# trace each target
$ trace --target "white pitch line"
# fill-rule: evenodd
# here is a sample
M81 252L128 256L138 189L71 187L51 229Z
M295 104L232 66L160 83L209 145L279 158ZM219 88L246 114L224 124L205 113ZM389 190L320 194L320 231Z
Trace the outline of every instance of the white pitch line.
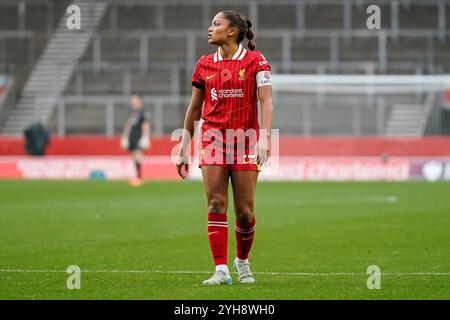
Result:
M326 198L318 200L313 201L309 200L299 200L293 202L297 205L326 205L347 204L370 203L384 203L393 204L398 202L398 197L394 196L382 196L378 197L344 198L346 197L338 198Z
M153 274L208 274L212 271L204 271L174 270L173 271L167 270L80 270L84 273L125 273L132 274L130 273ZM325 273L327 272L319 273L295 272L254 272L254 274L263 275L271 275L294 276L357 276L368 275L365 273L338 272L332 273ZM384 273L380 273L380 275L389 276L450 276L450 272L388 272ZM48 269L42 269L38 270L28 269L0 269L0 273L66 273L66 270Z
M352 276L363 275L367 276L367 273L344 273L346 272L340 273L312 273L290 272L255 272L255 274L268 275L283 275L306 276ZM388 272L384 273L380 273L380 275L395 276L450 276L450 272L446 273L447 272L441 273L421 272L403 273L405 272L395 273L391 273Z

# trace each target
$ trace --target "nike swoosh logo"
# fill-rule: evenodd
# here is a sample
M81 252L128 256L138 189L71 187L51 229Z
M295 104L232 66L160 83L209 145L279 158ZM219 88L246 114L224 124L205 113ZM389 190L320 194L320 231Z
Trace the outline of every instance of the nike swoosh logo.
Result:
M208 235L210 235L220 232L218 231L212 231L214 232L209 232Z
M251 236L247 238L243 237L242 236L242 240L245 240L243 241L248 240L249 240L253 238L253 236Z
M217 75L215 74L212 75L208 76L207 75L206 80L208 80L212 78Z

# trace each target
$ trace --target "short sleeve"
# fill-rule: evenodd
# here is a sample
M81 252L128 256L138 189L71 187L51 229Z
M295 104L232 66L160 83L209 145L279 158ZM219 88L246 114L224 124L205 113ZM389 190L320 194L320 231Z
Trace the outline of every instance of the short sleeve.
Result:
M138 118L138 122L143 123L141 122L148 121L150 120L150 113L146 111L142 110L143 111L140 111Z
M197 63L192 76L192 85L199 89L204 90L205 88L205 82L202 76L202 60L203 56L202 56Z
M268 62L264 56L259 52L257 52L256 64L256 73L258 73L262 71L271 71L271 68Z
M257 64L256 69L256 81L257 87L265 86L268 85L272 85L271 80L271 68L265 57L259 52L257 52L257 56L256 61Z

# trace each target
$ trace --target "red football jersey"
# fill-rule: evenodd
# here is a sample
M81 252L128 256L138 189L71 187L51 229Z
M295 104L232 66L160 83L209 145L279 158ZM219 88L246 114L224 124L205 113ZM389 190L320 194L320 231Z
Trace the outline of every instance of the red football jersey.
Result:
M220 53L220 48L214 53L207 56L202 56L197 63L192 78L192 82L193 86L205 90L205 95L202 116L203 121L202 131L210 129L217 129L221 131L225 134L225 129L241 129L246 130L252 128L259 132L257 101L257 74L267 77L267 84L270 84L270 66L264 57L260 52L247 50L240 44L238 50L231 59L225 60ZM265 85L263 77L262 82L258 85Z

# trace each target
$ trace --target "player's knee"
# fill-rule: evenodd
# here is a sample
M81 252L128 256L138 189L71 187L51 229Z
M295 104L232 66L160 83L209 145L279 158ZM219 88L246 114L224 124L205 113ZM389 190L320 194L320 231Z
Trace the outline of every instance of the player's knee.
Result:
M226 213L227 207L227 203L226 199L218 197L211 199L208 204L208 211L212 213Z
M250 225L253 219L253 210L251 206L240 206L235 208L236 212L235 212L237 220L238 220L240 224L245 225Z

